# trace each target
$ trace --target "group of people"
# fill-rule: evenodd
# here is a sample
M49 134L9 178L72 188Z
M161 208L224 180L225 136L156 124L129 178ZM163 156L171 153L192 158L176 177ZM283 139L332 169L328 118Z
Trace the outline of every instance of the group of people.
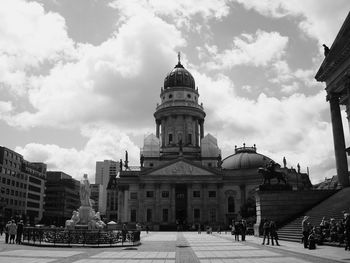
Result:
M235 241L240 241L239 236L241 236L241 241L245 241L245 239L247 231L247 224L246 220L242 219L238 221L232 221L232 222L231 226L230 224L231 234L235 236Z
M0 234L2 235L3 231L5 234L5 243L21 244L22 242L22 238L24 225L22 220L21 220L16 224L15 220L11 220L3 227L2 225L0 228Z
M302 233L303 235L302 240L303 245L304 243L304 248L315 249L317 244L321 244L326 241L329 242L338 242L340 245L345 243L345 250L350 250L350 214L344 212L344 216L342 220L336 220L332 217L329 221L324 217L323 217L319 226L312 226L310 222L308 216L304 216L304 219L302 221Z
M276 222L272 220L265 219L263 225L263 240L262 245L265 245L265 241L267 240L266 245L269 245L271 239L271 245L274 245L275 242L277 246L280 246L278 240L278 236Z

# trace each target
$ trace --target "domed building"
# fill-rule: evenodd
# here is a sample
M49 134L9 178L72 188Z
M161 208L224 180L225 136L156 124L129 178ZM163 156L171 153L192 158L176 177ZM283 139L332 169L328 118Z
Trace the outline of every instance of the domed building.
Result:
M245 209L248 203L254 200L254 191L262 183L262 178L258 171L258 167L264 167L273 160L268 157L258 153L256 146L235 148L234 153L222 160L216 138L210 134L205 135L204 123L206 115L202 104L198 103L199 93L195 85L195 80L189 71L184 68L179 59L178 64L167 75L164 80L164 86L161 90L160 101L154 114L156 129L156 133L145 137L143 147L140 152L140 167L137 169L129 167L127 157L117 178L112 178L108 187L109 196L117 196L116 200L108 200L117 204L117 214L111 220L134 223L139 222L146 224L156 230L169 229L175 229L180 226L197 225L229 225L234 219L246 216ZM299 187L289 174L295 175L295 171L285 168L281 168L287 175L294 187Z

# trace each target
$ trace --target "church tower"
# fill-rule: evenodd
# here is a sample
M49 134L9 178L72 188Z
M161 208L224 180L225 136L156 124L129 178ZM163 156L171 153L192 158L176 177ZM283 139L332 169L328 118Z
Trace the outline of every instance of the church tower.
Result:
M157 105L154 115L156 124L156 135L152 134L146 137L144 141L144 146L141 152L141 167L156 167L164 161L170 161L180 157L209 166L216 166L217 158L221 151L217 146L217 140L210 135L204 136L204 121L206 115L202 104L198 103L199 96L198 89L195 85L195 81L192 75L181 63L180 54L178 54L178 62L174 69L167 74L164 80L164 87L162 87L160 95L161 103Z
M189 157L199 157L200 151L200 141L204 136L204 123L205 113L202 106L198 102L199 95L198 91L195 87L195 80L189 71L185 69L181 62L179 53L178 58L178 63L171 72L166 75L164 82L164 88L162 88L160 96L161 102L157 107L154 115L156 123L156 137L159 138L161 145L161 151L163 156L179 155L179 153Z

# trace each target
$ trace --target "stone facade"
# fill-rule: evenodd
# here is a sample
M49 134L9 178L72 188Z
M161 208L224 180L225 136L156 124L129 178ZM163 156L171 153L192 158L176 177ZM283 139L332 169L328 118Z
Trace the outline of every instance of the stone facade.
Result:
M330 49L325 48L325 58L315 77L317 81L324 82L326 83L327 100L330 106L331 118L333 133L335 157L339 187L349 187L349 171L346 153L350 154L350 147L346 148L344 136L344 132L340 106L344 105L346 108L348 122L350 128L350 13L349 13Z
M141 223L149 225L154 229L174 229L178 227L183 227L203 225L228 225L235 219L245 216L243 212L246 203L253 200L253 210L255 206L254 195L256 187L261 183L262 179L258 172L258 168L267 164L271 159L256 152L256 146L236 148L234 154L222 160L221 151L217 144L216 138L210 134L204 135L204 124L205 114L203 105L198 102L199 94L192 76L179 62L166 77L160 95L161 101L154 114L156 126L156 135L152 134L146 137L140 153L140 168L129 167L127 157L124 163L124 167L116 178L111 178L108 187L109 203L117 201L117 211L116 218L109 218L121 222ZM284 168L287 177L291 179L292 185L298 189L298 176L300 187L302 175Z

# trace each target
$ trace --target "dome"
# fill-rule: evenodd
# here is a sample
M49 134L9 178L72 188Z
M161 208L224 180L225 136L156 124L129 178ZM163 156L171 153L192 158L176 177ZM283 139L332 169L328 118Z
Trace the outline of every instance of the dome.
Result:
M168 73L164 80L164 89L168 89L168 88L180 86L181 87L186 87L190 88L195 89L195 81L193 77L189 71L185 69L181 63L179 61L172 71Z
M256 152L256 147L247 147L243 146L245 147L237 148L235 150L235 154L229 156L224 159L222 164L222 168L225 169L249 169L254 168L265 167L267 163L269 163L272 159Z

